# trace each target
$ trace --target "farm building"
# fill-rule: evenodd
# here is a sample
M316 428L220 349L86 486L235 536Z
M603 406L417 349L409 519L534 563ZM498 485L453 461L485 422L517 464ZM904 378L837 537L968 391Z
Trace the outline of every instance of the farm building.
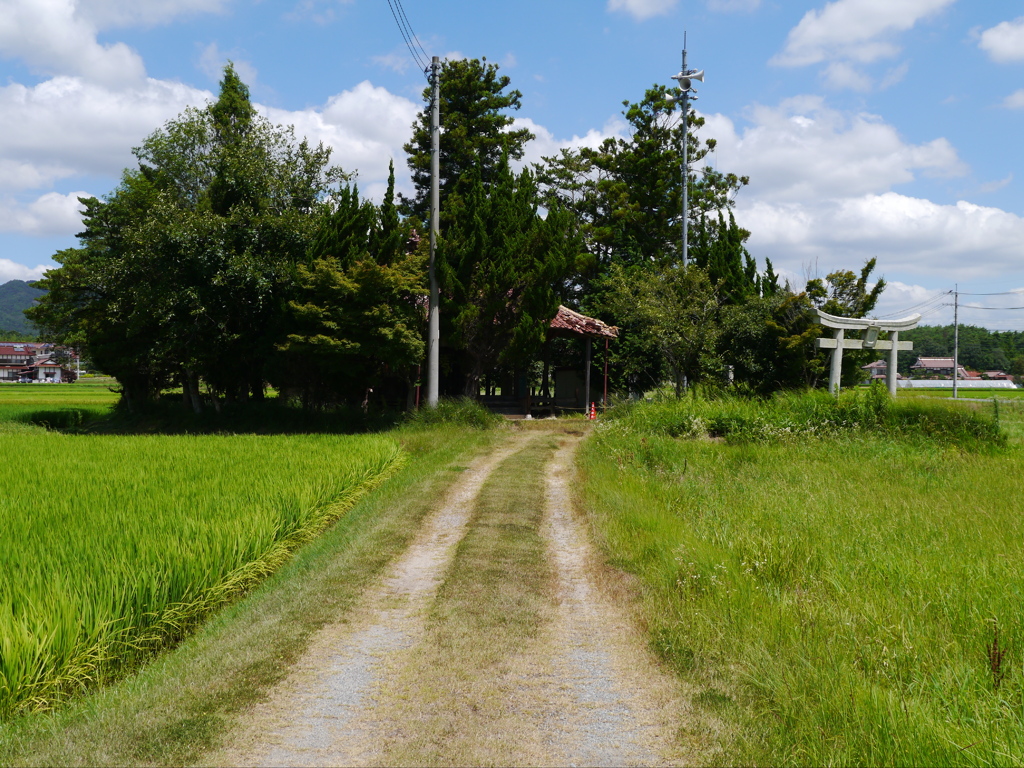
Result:
M52 346L47 344L23 343L0 343L0 382L73 382L76 378L75 372L52 360Z

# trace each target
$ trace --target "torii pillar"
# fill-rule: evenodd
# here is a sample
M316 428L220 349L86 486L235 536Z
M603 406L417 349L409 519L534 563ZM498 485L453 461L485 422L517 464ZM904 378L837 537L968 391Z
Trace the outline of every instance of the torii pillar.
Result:
M883 321L871 318L846 318L828 314L815 308L820 324L835 329L834 338L819 338L814 341L817 349L831 349L829 391L834 394L838 394L840 384L842 355L844 349L868 349L887 350L889 354L886 377L888 389L892 396L896 396L897 356L899 350L913 350L913 342L898 340L899 332L915 328L922 317L919 313L899 320ZM865 332L862 339L845 339L845 330L856 330ZM879 341L878 337L881 330L889 333L889 339Z

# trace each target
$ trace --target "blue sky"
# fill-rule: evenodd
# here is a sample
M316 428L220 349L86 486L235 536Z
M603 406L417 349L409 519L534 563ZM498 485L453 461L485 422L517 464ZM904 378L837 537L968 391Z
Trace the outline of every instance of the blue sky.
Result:
M904 314L920 303L927 323L949 322L953 313L940 293L957 285L968 295L1022 290L1019 294L961 297L961 321L999 329L1024 329L1024 310L969 307L1024 307L1024 3L1007 0L583 0L482 2L404 0L404 8L427 53L444 57L485 57L498 64L524 96L518 118L536 133L529 160L625 132L620 104L678 72L684 31L688 32L689 64L708 72L695 106L707 119L705 133L720 140L712 164L752 178L737 199L737 219L753 233L748 247L762 267L767 256L795 285L838 268L856 269L873 256L889 285L877 314ZM362 190L379 196L393 157L404 188L409 188L402 145L408 139L424 83L383 0L0 0L0 281L37 278L57 249L73 246L80 227L77 195L109 193L141 139L186 108L212 99L224 61L232 58L265 114L333 147L335 162L358 174Z

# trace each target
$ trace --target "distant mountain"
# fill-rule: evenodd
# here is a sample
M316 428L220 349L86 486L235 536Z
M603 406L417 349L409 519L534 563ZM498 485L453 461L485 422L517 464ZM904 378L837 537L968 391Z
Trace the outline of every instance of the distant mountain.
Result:
M28 334L36 334L36 330L22 312L32 306L35 298L44 294L45 292L32 287L27 282L19 280L13 280L0 285L0 330L5 330Z

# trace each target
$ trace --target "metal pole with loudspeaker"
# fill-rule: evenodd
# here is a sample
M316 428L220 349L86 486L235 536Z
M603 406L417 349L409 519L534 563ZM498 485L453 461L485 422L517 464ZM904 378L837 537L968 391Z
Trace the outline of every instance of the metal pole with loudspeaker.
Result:
M677 81L680 92L678 95L666 94L666 101L672 103L681 102L683 130L682 192L682 265L685 270L688 264L688 118L689 100L697 100L696 89L692 87L692 81L704 82L705 70L690 70L687 66L686 38L684 32L684 47L682 51L682 70L671 78Z

